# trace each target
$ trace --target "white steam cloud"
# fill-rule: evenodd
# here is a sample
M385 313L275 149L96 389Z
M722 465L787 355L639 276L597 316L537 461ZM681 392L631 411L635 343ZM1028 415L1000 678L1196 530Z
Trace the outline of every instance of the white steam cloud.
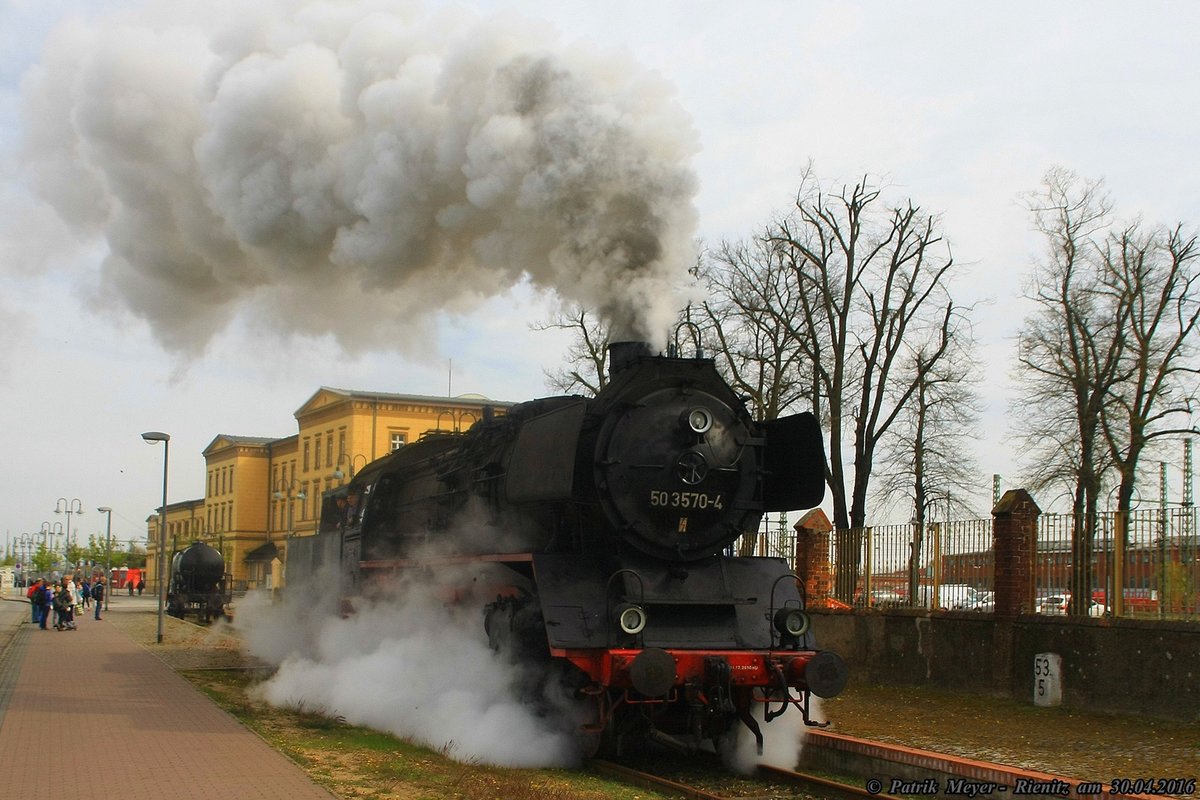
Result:
M696 181L687 163L696 148L694 131L664 83L624 58L557 43L549 32L526 20L450 10L428 15L404 2L275 0L254 3L220 2L149 3L139 10L65 23L49 38L42 61L25 76L26 164L35 188L70 226L108 241L97 291L147 320L165 347L195 354L237 313L287 333L332 334L346 349L403 344L438 310L463 311L523 280L599 311L620 334L657 342L672 319L676 287L692 261Z
M763 722L761 708L756 707L754 711L764 734L763 754L758 754L754 735L743 724L736 727L734 736L724 740L721 752L722 759L732 768L744 774L752 774L759 765L767 765L789 770L795 770L799 761L808 730L798 709L790 708L782 715L769 723ZM814 696L810 699L810 713L813 718L821 719L820 699Z
M554 682L548 683L534 699L530 697L531 678L489 648L479 604L447 605L437 587L412 585L397 595L362 607L345 619L336 613L337 599L327 588L312 590L289 586L287 600L277 603L252 594L239 604L234 625L243 633L249 652L279 668L256 692L272 705L318 711L443 751L457 760L515 767L560 767L578 764L579 756L574 730L580 721ZM322 580L323 588L337 584Z

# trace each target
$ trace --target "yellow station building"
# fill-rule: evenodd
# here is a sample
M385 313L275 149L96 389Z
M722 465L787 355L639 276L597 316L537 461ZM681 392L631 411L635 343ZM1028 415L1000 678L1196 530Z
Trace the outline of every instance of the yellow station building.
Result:
M166 517L166 554L170 555L198 539L222 551L235 591L279 587L289 538L315 534L323 492L343 485L364 465L432 431L466 431L490 407L500 414L512 403L492 401L479 395L441 397L356 391L322 387L294 414L299 432L284 439L218 434L205 449L206 482L203 499L168 503ZM148 518L147 585L156 587L159 513Z

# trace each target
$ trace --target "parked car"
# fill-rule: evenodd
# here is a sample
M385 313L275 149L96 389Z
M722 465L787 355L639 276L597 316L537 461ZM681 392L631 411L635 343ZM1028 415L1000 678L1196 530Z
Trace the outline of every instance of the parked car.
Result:
M1036 609L1036 613L1055 615L1067 615L1069 610L1071 594L1062 594L1050 595L1039 599ZM1087 613L1089 617L1101 617L1109 614L1109 608L1103 603L1090 599Z
M970 586L963 584L944 584L938 587L938 591L936 596L938 609L962 609L970 607L972 594L975 590ZM918 606L926 608L934 608L933 586L923 584L918 587Z
M995 611L994 592L986 590L974 590L969 597L967 608L973 610L983 613L991 613Z
M1055 615L1066 615L1068 610L1070 599L1070 594L1056 594L1052 595L1048 595L1038 599L1035 612L1040 614Z
M882 589L873 589L871 593L871 605L874 607L880 607L889 608L898 607L904 604L904 596L899 592L893 589L880 588Z

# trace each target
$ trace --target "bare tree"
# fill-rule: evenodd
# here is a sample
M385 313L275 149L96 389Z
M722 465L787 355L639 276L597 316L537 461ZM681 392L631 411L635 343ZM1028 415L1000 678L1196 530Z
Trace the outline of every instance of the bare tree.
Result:
M532 330L566 330L572 332L572 339L564 357L565 365L553 370L544 370L548 388L567 394L579 392L594 396L608 383L608 351L610 328L608 323L596 318L592 312L580 305L574 305L567 310L558 312L548 321L531 325Z
M704 253L694 272L710 296L698 309L708 341L714 349L718 368L736 390L748 397L756 420L776 419L809 394L811 370L804 355L791 341L792 321L799 312L799 293L788 261L781 257L780 248L763 235L746 242L726 242Z
M1073 614L1085 614L1090 601L1093 578L1091 564L1097 512L1106 472L1116 473L1119 511L1128 512L1134 494L1139 460L1146 447L1161 437L1196 432L1193 415L1197 404L1196 334L1200 308L1196 268L1197 238L1183 233L1182 226L1145 230L1139 221L1115 228L1101 180L1083 180L1070 171L1055 168L1047 174L1041 191L1027 198L1038 227L1050 244L1049 257L1036 267L1027 293L1038 306L1022 333L1019 360L1022 383L1022 433L1034 470L1033 489L1062 484L1070 487L1074 519L1071 586Z
M1103 471L1095 462L1094 437L1116 359L1106 358L1107 376L1100 375L1098 350L1111 350L1097 340L1103 331L1115 345L1116 319L1103 317L1099 276L1087 258L1092 237L1106 226L1112 206L1098 182L1080 183L1074 174L1057 168L1045 176L1042 190L1025 198L1038 230L1048 239L1047 256L1036 265L1024 292L1035 304L1035 311L1026 319L1019 338L1017 375L1022 387L1019 404L1023 426L1017 434L1030 465L1030 487L1038 492L1061 486L1069 490L1075 510L1081 513L1085 505L1085 484Z
M925 524L936 516L948 521L953 509L970 512L977 493L978 468L971 449L971 441L976 438L979 410L971 339L953 342L953 357L942 359L936 368L924 369L928 355L919 351L910 354L908 370L921 377L916 391L881 444L880 459L882 466L873 493L884 502L906 501L911 504L913 533L909 563L909 597L917 597Z
M729 368L751 366L742 382L753 397L756 389L765 414L784 408L776 403L790 397L805 398L828 431L826 480L831 492L834 523L840 529L861 529L865 523L870 486L879 444L929 375L945 358L950 342L963 335L961 310L950 297L946 283L955 263L938 230L938 221L911 202L885 206L879 189L866 180L827 194L809 172L804 176L792 212L769 225L750 245L724 245L710 264L721 268L707 280L730 300L705 307L723 335L722 345ZM835 592L839 598L850 599L856 580L861 547L853 534L840 537ZM783 350L788 360L748 358L745 353L769 353L771 349ZM904 355L911 352L924 352L925 358L905 364Z
M1122 336L1127 378L1111 390L1111 397L1102 414L1102 430L1118 479L1118 512L1128 512L1135 489L1139 459L1146 448L1161 437L1197 433L1193 415L1197 407L1197 326L1200 315L1200 275L1196 273L1197 236L1184 234L1181 226L1143 231L1136 222L1109 236L1099 254L1105 284L1113 302L1130 306Z
M910 201L896 206L883 206L880 190L866 180L828 195L808 174L798 195L793 213L772 226L768 236L790 268L799 291L799 313L790 324L791 339L812 366L811 400L829 426L828 473L837 528L861 528L865 523L869 488L879 443L930 373L941 363L952 340L962 335L960 309L950 297L946 283L955 263L938 230L938 221ZM916 351L926 353L915 370L903 369L903 354Z

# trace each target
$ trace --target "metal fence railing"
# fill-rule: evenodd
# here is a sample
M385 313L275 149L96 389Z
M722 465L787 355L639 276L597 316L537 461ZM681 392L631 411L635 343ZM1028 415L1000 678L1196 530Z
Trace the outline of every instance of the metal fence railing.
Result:
M960 608L991 612L994 586L994 557L991 519L981 519L836 530L830 534L829 561L831 591L828 596L808 599L838 606ZM1179 619L1200 619L1200 530L1197 507L1133 510L1123 526L1116 512L1097 513L1091 538L1090 614ZM1050 614L1065 613L1074 562L1074 514L1042 514L1031 564L1036 584L1036 612ZM795 532L774 520L756 534L742 538L739 553L780 556L794 562L796 551ZM1120 603L1116 602L1118 580L1122 587Z

